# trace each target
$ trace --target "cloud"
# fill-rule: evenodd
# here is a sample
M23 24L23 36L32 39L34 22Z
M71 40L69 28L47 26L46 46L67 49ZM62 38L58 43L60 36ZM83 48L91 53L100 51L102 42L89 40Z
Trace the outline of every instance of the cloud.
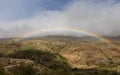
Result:
M12 0L14 1L8 0L0 0L0 20L14 20L24 18L29 18L34 16L34 15L37 11L42 12L44 10L53 10L60 9L58 10L62 9L63 6L70 1L72 0Z
M104 1L96 0L72 0L72 2L70 2L64 6L62 10L47 10L39 11L32 17L18 20L8 21L0 21L0 37L13 37L28 33L33 31L42 29L51 28L51 29L55 27L65 27L72 28L72 27L90 31L100 35L113 36L119 36L120 34L120 15L119 16L120 10L120 3L115 1L118 1L116 0L102 0Z

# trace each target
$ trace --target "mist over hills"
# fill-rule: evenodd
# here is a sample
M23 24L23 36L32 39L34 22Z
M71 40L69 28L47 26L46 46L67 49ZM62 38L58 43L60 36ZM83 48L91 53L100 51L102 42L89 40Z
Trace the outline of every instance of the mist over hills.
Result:
M95 40L100 40L98 38L91 36L86 36L88 35L84 36L80 36L66 35L47 35L43 36L36 36L23 38L14 37L8 38L0 38L0 42L7 42L11 40L17 39L24 40L32 40L33 38L33 40L37 39L46 38L61 38L72 39L75 40L73 39L86 40L88 39L89 41L90 39ZM120 40L120 36L100 36L103 38L110 40Z

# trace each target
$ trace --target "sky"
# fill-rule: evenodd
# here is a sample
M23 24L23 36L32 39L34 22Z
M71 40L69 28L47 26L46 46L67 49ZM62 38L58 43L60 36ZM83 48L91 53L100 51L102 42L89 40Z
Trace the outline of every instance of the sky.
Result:
M45 29L60 28L75 28L85 30L92 32L93 32L102 36L120 36L120 0L0 0L0 38L15 37L32 32L38 30Z

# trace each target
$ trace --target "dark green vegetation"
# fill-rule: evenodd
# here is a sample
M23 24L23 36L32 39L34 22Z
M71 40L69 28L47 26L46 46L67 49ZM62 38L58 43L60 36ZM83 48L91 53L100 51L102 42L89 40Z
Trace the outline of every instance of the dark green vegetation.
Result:
M58 69L65 70L69 70L70 68L70 66L68 64L66 59L59 54L50 52L49 51L35 50L26 50L24 51L17 51L8 55L8 57L12 58L23 59L28 59L32 60L36 63L41 64L51 69L58 70Z
M84 41L78 38L70 37L69 38L63 37L46 37L38 39L33 39L21 41L13 41L2 43L0 45L0 75L120 75L120 50L119 45L120 47L120 41L112 41L112 43L110 45L100 41L92 41L89 39L86 40L88 41Z
M52 70L50 71L45 71L39 72L39 70L35 68L32 67L34 66L30 64L24 65L26 64L21 64L18 66L16 66L10 69L9 72L5 72L4 68L0 67L0 75L120 75L120 73L115 72L117 71L112 71L100 69L72 69L69 71L65 71L61 70L57 71Z
M5 71L3 67L1 65L0 67L0 75L5 75Z
M16 66L10 69L10 73L8 74L17 75L37 75L38 74L37 71L39 71L35 68L32 67L34 66L30 64L24 65L26 64L22 63L18 66Z

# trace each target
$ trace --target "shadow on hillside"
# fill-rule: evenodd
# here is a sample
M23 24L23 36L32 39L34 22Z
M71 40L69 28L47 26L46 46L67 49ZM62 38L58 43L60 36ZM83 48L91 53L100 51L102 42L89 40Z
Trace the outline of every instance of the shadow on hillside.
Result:
M24 59L28 59L33 60L36 64L40 64L48 68L48 70L41 71L41 69L39 72L39 69L34 67L35 64L23 64L25 63L18 65L17 65L9 69L9 71L6 71L5 68L4 69L2 65L0 68L0 75L120 75L120 73L119 73L116 71L111 71L103 69L80 69L74 68L74 69L70 67L70 65L68 64L66 59L59 54L57 53L47 51L39 50L26 50L22 51L17 51L9 54L5 56L3 54L4 58Z
M87 70L83 69L73 69L70 71L64 71L60 70L58 71L52 70L50 71L38 72L38 70L32 67L34 66L31 65L19 65L21 66L17 66L11 69L8 73L6 72L5 72L4 68L0 67L0 75L120 75L120 73L118 73L114 71L101 70L93 69L85 69Z

